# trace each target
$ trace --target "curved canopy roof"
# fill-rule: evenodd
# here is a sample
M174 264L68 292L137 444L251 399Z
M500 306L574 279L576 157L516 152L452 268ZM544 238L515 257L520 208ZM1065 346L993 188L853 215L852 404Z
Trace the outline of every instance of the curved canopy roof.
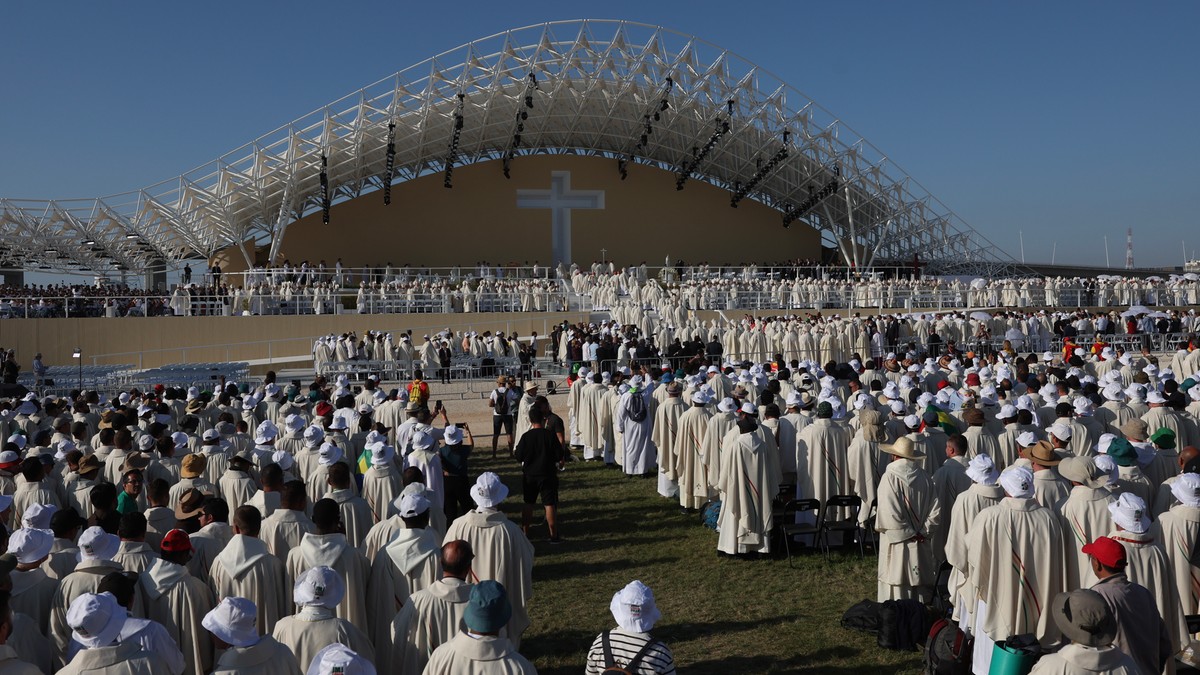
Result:
M500 33L440 54L348 95L181 176L135 191L96 199L39 201L0 199L0 266L105 269L121 266L134 270L154 260L205 257L229 246L249 242L271 246L272 258L289 223L324 206L428 173L442 172L452 184L452 165L508 158L520 155L565 153L613 158L614 173L633 161L675 171L679 189L698 179L730 190L732 203L751 198L778 209L784 224L799 220L817 228L848 264L910 263L915 254L937 271L1000 275L1014 270L1011 258L971 228L872 145L810 99L761 68L711 43L663 28L629 22L586 20L541 24Z

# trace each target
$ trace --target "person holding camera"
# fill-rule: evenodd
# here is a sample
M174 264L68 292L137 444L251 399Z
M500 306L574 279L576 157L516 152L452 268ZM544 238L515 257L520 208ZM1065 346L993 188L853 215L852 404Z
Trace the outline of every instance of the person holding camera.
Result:
M466 422L458 424L447 424L443 432L443 444L439 451L442 466L444 490L444 512L449 523L459 516L475 508L475 504L469 493L471 485L468 472L468 460L474 448L474 438Z

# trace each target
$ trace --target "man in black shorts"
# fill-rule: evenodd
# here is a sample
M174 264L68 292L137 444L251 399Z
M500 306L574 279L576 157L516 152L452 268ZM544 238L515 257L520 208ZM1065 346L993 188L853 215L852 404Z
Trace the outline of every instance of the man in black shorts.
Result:
M518 442L515 454L517 460L522 462L524 501L522 527L527 536L532 519L533 507L540 497L543 505L551 543L560 543L557 516L558 494L558 472L565 460L565 451L556 434L544 427L545 417L540 407L534 406L529 409L530 428Z

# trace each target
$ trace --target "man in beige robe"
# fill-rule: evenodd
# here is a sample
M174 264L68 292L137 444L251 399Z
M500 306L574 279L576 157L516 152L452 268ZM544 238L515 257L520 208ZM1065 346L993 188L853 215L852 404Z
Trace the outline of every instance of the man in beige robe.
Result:
M971 618L975 610L976 592L970 581L969 557L967 548L969 531L978 514L985 509L999 503L1005 496L1003 489L998 484L999 474L991 458L985 454L979 454L969 462L967 474L974 483L965 491L957 496L950 513L950 524L945 551L945 559L953 568L948 581L948 588L954 609L954 618L969 630L974 624Z
M180 648L185 662L185 674L201 675L210 671L213 665L213 648L209 635L201 626L202 618L215 607L216 600L213 591L207 584L188 573L186 565L192 554L192 544L183 530L172 530L163 538L161 558L140 576L138 594L144 594L148 607L148 618L162 625Z
M584 450L584 460L593 460L602 459L606 462L611 462L615 459L604 456L605 427L606 421L612 417L605 403L607 388L603 383L602 373L593 373L592 382L581 389L577 411L577 423Z
M372 454L370 466L363 477L362 496L371 509L375 524L389 517L389 506L399 495L404 486L401 473L394 460L394 448L381 441L369 446Z
M412 494L401 497L397 513L404 525L379 552L371 566L369 617L370 634L383 654L385 644L390 643L392 622L396 615L409 601L410 595L435 583L440 574L439 537L429 526L430 502L424 495Z
M218 481L219 493L232 508L247 504L258 490L258 485L251 473L251 468L253 464L251 451L247 450L231 457L227 468Z
M122 514L118 528L118 535L120 539L118 551L113 557L113 561L120 565L124 570L139 573L148 568L158 557L154 550L145 542L147 524L144 516L137 512Z
M73 601L67 613L69 633L63 637L79 643L83 647L59 673L63 675L112 675L129 673L139 675L158 675L172 672L166 660L158 654L146 650L138 640L116 642L128 619L127 609L118 604L114 596L108 593L84 593Z
M826 400L817 405L816 419L799 433L797 444L797 498L817 498L824 504L831 496L853 494L847 456L850 439L849 431L832 420L833 412L832 405ZM844 514L837 515L840 519Z
M881 444L888 442L887 433L879 412L874 410L862 410L858 416L860 427L847 450L847 465L853 487L853 493L863 500L858 519L861 524L866 524L871 515L871 505L877 502L877 488L891 458L881 450Z
M277 621L290 613L287 571L283 561L273 555L259 536L263 517L253 506L242 506L235 511L233 529L235 534L229 543L215 559L210 572L210 583L218 598L238 597L250 600L258 607L257 630L263 632L274 626Z
M396 615L389 625L389 638L385 643L392 645L389 651L380 646L378 668L383 672L419 673L423 671L433 650L452 639L461 629L471 586L469 582L473 553L468 542L458 540L446 543L441 549L442 578L425 589L415 592Z
M306 487L299 481L290 481L282 487L280 507L273 512L271 516L262 520L261 538L270 552L282 561L286 560L290 550L298 546L304 535L315 531L315 526L306 514L308 500Z
M350 487L353 482L350 467L340 462L330 466L327 471L328 491L325 497L337 503L341 513L341 519L347 541L355 548L360 548L375 521L369 504Z
M678 478L678 460L674 453L675 440L678 432L678 421L689 407L681 400L682 388L681 383L672 381L666 386L667 398L654 413L653 422L653 429L650 439L658 452L658 491L661 496L674 499L679 493Z
M262 635L258 629L257 613L258 609L252 601L238 597L223 598L218 605L204 616L202 625L212 637L213 645L222 652L212 675L304 675L291 650L268 635Z
M967 472L969 461L967 455L969 444L964 434L953 434L948 436L943 450L946 459L932 476L936 495L943 510L943 516L934 529L932 538L934 557L939 563L943 561L950 523L948 515L959 494L969 488L973 483Z
M703 444L711 415L706 408L707 398L703 393L698 391L692 395L691 401L692 405L679 417L673 447L668 451L663 451L660 445L660 455L669 455L673 457L676 480L678 485L680 507L686 510L700 509L709 498L707 471L702 459Z
M64 660L71 635L67 620L67 611L76 598L84 594L96 592L103 577L113 572L119 572L123 569L112 560L119 547L119 537L106 533L101 527L93 526L82 532L79 541L79 560L73 572L62 578L50 610L50 635L55 645L56 663L59 667L65 665Z
M51 530L23 528L11 534L8 544L8 553L16 557L16 566L9 574L12 588L9 604L13 611L31 617L43 635L49 635L50 613L59 585L59 580L48 575L41 565L48 559L54 540L54 534Z
M1058 629L1049 616L1048 604L1065 586L1064 537L1058 517L1034 499L1034 475L1027 467L1011 467L1001 474L1000 481L1008 497L996 505L983 510L971 525L968 537L968 565L971 583L977 595L973 634L975 638L974 672L986 674L995 641L1006 640L1011 636L1032 633L1045 647L1053 644L1059 637Z
M923 458L915 452L912 441L902 436L894 444L882 446L881 450L894 458L883 474L877 493L878 504L876 529L881 535L878 563L878 601L912 599L928 602L932 599L934 579L937 570L933 545L933 533L941 519L941 508L933 481L918 462Z
M717 411L707 422L701 453L701 461L704 465L708 494L710 498L716 495L720 484L721 448L722 441L727 433L733 428L737 420L736 412L737 406L732 398L727 397L720 400L716 407Z
M433 651L422 675L483 675L487 674L524 675L536 675L537 671L531 663L518 653L515 644L498 634L507 625L511 625L511 615L514 609L503 584L490 580L484 580L471 587L467 608L464 613L464 630Z
M1182 614L1187 615L1200 613L1200 554L1200 509L1200 474L1182 473L1172 483L1172 493L1180 503L1159 516L1158 524L1167 557L1171 567L1171 582L1175 587Z
M496 508L507 497L508 489L495 473L485 472L479 476L470 493L477 505L476 509L461 516L451 524L442 543L461 539L469 543L475 555L473 573L477 579L499 581L508 589L512 604L511 616L505 627L509 639L517 646L521 635L530 623L526 606L533 593L532 576L534 548L516 523Z
M187 564L189 573L193 576L207 583L212 563L233 537L233 531L229 523L230 506L220 497L208 497L196 490L192 490L181 501L175 512L177 519L183 521L192 518L199 518L200 529L190 535L193 553Z
M1164 550L1164 543L1155 539L1156 532L1151 522L1147 506L1135 495L1123 494L1108 506L1116 529L1107 536L1122 545L1126 553L1127 564L1125 572L1129 580L1146 588L1154 595L1156 606L1166 625L1173 650L1177 652L1190 642L1186 621L1180 605L1178 591L1173 579L1171 565Z
M367 622L369 597L367 592L370 576L370 565L363 554L351 544L342 532L340 511L337 504L331 499L318 500L313 509L314 532L303 535L299 546L288 552L286 563L289 579L294 583L309 569L320 566L332 568L339 574L346 590L339 604L335 607L337 616L367 630Z
M275 626L271 637L291 650L300 665L309 667L318 653L327 646L334 643L341 643L370 661L374 661L374 649L362 629L352 622L337 616L337 609L343 600L346 590L342 577L338 572L327 566L316 566L305 571L296 581L293 588L293 599L299 610L293 615L282 618Z
M1107 474L1098 468L1091 457L1074 456L1063 460L1059 466L1059 473L1073 484L1069 497L1059 506L1059 518L1070 545L1066 555L1068 588L1089 588L1099 580L1093 576L1087 554L1082 553L1082 547L1111 530L1113 526L1108 506L1114 501L1113 495L1104 485L1108 478Z
M748 402L742 406L737 425L727 433L722 443L719 493L723 502L718 521L719 536L716 550L727 555L754 555L771 553L770 533L773 523L773 499L778 494L780 476L775 449L757 423L757 406Z
M373 562L383 548L401 531L407 528L399 514L400 503L403 497L411 495L419 495L428 500L432 497L426 487L420 480L419 470L411 468L404 471L406 482L410 477L418 479L408 483L389 507L388 517L371 528L362 547L369 561ZM448 527L444 512L431 502L429 509L429 526L441 541Z

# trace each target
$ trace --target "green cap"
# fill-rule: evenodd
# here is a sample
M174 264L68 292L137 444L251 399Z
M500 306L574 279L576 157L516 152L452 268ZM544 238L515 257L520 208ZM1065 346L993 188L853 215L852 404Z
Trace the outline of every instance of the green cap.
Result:
M1161 427L1154 432L1150 437L1150 441L1157 447L1161 449L1172 449L1176 447L1176 434L1172 429L1165 427Z
M1107 453L1114 461L1119 466L1129 467L1137 465L1137 451L1128 440L1121 438L1116 438L1110 444L1108 448Z

